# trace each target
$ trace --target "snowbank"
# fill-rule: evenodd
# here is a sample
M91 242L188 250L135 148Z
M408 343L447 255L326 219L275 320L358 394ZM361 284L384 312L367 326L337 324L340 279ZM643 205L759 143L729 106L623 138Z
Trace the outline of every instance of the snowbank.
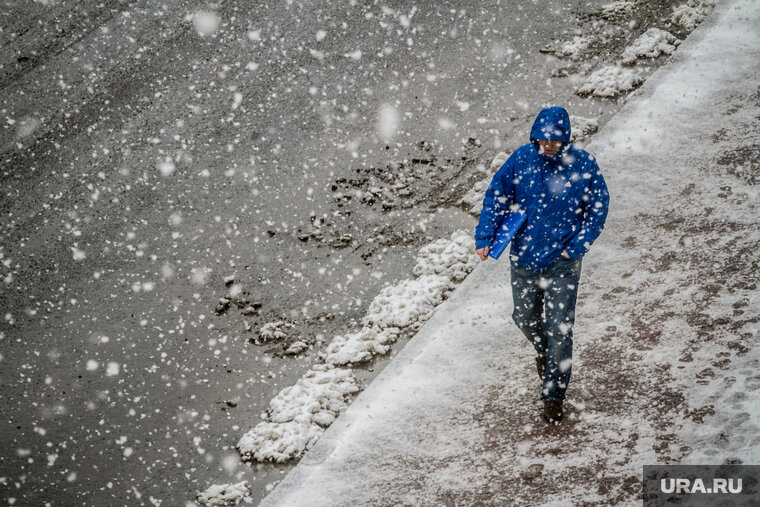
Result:
M669 32L656 28L650 28L633 42L622 54L622 64L634 64L639 57L657 58L662 54L671 55L681 41Z
M369 360L375 355L383 355L390 351L390 344L396 341L400 330L396 327L382 328L378 326L365 326L359 331L345 335L336 335L323 353L325 362L337 365L342 365L350 363L361 363Z
M715 0L688 0L687 2L675 8L670 20L674 23L683 27L688 30L692 30L703 21L715 5Z
M439 239L420 248L413 272L418 278L403 280L396 285L385 287L370 304L359 331L344 335L335 336L320 355L326 364L316 364L293 386L283 389L270 403L268 418L246 433L237 444L238 451L247 460L283 462L299 456L315 442L323 432L347 406L349 397L359 389L351 369L336 367L344 364L365 362L378 354L386 354L403 329L417 330L430 316L436 307L443 302L445 294L470 273L479 260L474 251L474 241L468 232L459 229L448 239ZM267 333L274 335L284 322L267 323Z
M441 275L454 282L461 282L474 268L478 263L478 256L473 252L474 244L471 233L460 230L451 235L450 240L442 239L437 240L422 247L419 252L416 264L412 270L415 275L421 277L428 275ZM449 286L454 288L450 282Z
M579 116L570 115L571 131L571 142L579 142L588 138L593 134L598 131L599 125L598 120Z
M246 480L239 483L233 484L212 485L204 491L198 493L196 498L198 503L207 507L220 507L236 505L246 497L250 495L250 485Z
M591 94L595 96L606 97L615 97L626 91L633 89L645 80L631 69L626 69L614 65L610 65L597 70L590 75L576 92L578 95L587 95Z
M362 321L371 324L376 324L383 328L392 326L403 328L416 325L425 320L436 306L442 302L442 297L449 285L449 280L446 276L426 275L415 279L407 279L394 286L386 287L374 299L370 305L368 314Z
M393 286L385 287L370 303L367 314L362 320L363 328L358 332L343 336L336 336L325 349L324 358L326 362L337 365L367 361L374 355L387 353L402 329L416 330L427 320L437 306L443 301L445 293L463 280L474 268L478 260L471 235L465 231L460 230L453 233L449 239L440 239L421 247L413 271L417 278L404 280Z
M347 398L359 390L352 370L337 368L328 364L316 364L294 385L284 389L270 402L269 421L262 422L243 436L236 447L244 459L261 461L270 460L282 462L302 454L336 418L339 413L347 407Z

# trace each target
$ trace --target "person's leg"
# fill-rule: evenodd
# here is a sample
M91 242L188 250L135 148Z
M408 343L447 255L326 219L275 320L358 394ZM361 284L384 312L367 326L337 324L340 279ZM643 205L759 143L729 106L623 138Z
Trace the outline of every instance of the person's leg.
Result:
M540 276L539 272L511 264L510 271L510 277L514 307L512 318L514 322L534 347L537 353L542 356L546 354L546 334L542 318L544 303L544 292L539 284Z
M547 367L543 385L542 396L543 401L563 401L565 397L565 392L569 383L572 367L573 328L578 287L581 270L581 259L573 261L561 257L553 263L544 275L548 280L548 285L545 291L545 322L547 341Z

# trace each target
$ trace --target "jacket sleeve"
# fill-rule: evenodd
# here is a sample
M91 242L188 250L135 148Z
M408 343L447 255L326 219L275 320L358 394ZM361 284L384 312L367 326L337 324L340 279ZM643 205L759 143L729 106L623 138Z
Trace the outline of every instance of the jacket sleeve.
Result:
M478 224L475 231L475 248L478 249L492 246L496 230L514 199L513 166L514 153L499 169L493 177L489 186L486 191Z
M566 250L571 260L576 260L584 255L601 233L607 216L610 197L605 181L595 160L591 160L591 179L587 193L584 194L582 203L583 219L580 231L570 242Z

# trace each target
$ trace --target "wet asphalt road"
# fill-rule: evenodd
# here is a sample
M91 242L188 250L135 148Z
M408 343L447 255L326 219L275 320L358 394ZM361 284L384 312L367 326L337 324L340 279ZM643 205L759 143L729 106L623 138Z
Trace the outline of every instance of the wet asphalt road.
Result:
M239 437L258 422L274 393L291 384L315 361L319 344L353 328L381 286L410 276L418 246L476 222L456 205L458 198L478 180L495 153L522 145L535 113L544 105L561 104L574 114L606 120L619 104L574 96L574 79L550 77L565 62L537 51L555 38L564 39L604 2L391 2L377 6L354 2L172 2L3 2L0 8L0 172L1 308L0 338L2 397L0 484L3 498L19 505L180 505L213 483L250 480L257 500L289 469L287 465L244 465L233 448ZM403 198L385 188L389 209L340 197L372 183L351 181L357 174L402 173L411 167L417 172ZM256 315L244 316L236 306L219 316L214 311L231 275L243 298L261 305ZM278 318L295 322L284 343L253 344L257 327ZM283 357L282 348L299 337L313 346L300 357ZM386 360L356 374L368 382Z

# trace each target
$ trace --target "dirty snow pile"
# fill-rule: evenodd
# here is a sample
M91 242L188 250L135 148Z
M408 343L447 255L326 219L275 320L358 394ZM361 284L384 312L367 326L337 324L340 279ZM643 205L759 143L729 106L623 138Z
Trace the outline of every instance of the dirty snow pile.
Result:
M382 327L391 326L402 328L418 324L421 320L425 320L436 306L441 303L443 294L447 289L450 281L446 276L432 275L427 275L414 279L406 279L394 286L385 287L374 299L370 304L368 314L362 321L376 324Z
M242 500L250 495L250 485L246 480L235 484L212 485L204 491L198 493L196 498L198 503L207 507L221 507L237 505Z
M687 2L675 8L670 20L674 23L688 30L692 30L706 18L710 11L715 5L715 0L688 0Z
M283 321L275 321L264 324L259 330L259 336L264 342L278 340L286 337L285 329L294 327L292 323L287 323Z
M570 115L571 133L571 143L579 142L585 140L593 134L598 131L599 125L598 120L574 115Z
M388 353L389 344L396 340L401 330L405 328L416 330L429 318L433 311L444 299L444 294L465 278L474 268L478 260L471 235L467 231L459 230L451 235L450 239L440 239L421 247L413 271L417 278L404 280L393 286L385 287L371 302L367 313L362 320L363 327L359 332L343 336L336 336L325 349L324 358L326 362L338 365L366 361L374 355Z
M606 97L615 97L626 91L633 89L645 80L633 70L614 65L610 65L600 68L587 77L584 83L576 92L580 95L587 95L591 94L595 96Z
M493 174L492 172L487 178L477 182L465 195L460 202L468 206L469 206L468 212L476 217L480 215L480 213L485 192L490 184ZM499 169L508 158L510 156L503 152L499 152L489 166L494 172Z
M283 389L270 403L268 421L264 421L248 432L238 441L237 448L244 459L261 461L270 460L281 462L300 455L315 442L321 434L347 406L346 398L359 390L352 370L339 368L326 364L316 364L294 385Z
M601 17L608 20L616 20L629 17L635 8L635 3L632 1L624 0L620 0L605 5L601 7L600 14Z
M669 55L673 53L681 41L669 32L656 28L649 28L646 32L636 39L622 54L622 64L634 64L638 58L642 57L651 58L656 58L663 54Z
M295 385L283 389L270 403L267 420L259 423L239 440L237 448L243 458L247 460L283 462L291 458L299 456L315 442L324 431L347 406L349 397L360 390L351 369L337 366L366 361L378 354L387 354L403 328L416 330L429 318L436 306L442 302L445 294L470 273L479 260L474 251L474 242L469 232L458 230L448 239L440 239L421 247L413 272L418 278L403 280L396 285L385 287L371 303L367 314L362 320L362 329L354 333L335 337L320 355L326 363L314 365Z
M593 40L593 36L574 36L572 40L564 43L555 53L557 56L564 57L569 57L573 60L577 60L585 50L589 47Z
M285 351L285 355L295 355L299 354L308 348L308 344L301 340L297 340L290 345Z
M396 341L401 330L397 327L389 327L383 328L377 325L363 326L358 332L345 335L336 335L323 353L324 360L328 363L338 365L368 361L375 355L385 355L390 349L390 344Z
M441 275L454 282L462 282L474 268L477 263L477 255L473 253L474 243L470 233L460 230L455 232L450 236L450 240L440 239L423 246L419 251L416 264L412 271L418 277L429 275ZM449 283L449 288L453 288L453 284Z

